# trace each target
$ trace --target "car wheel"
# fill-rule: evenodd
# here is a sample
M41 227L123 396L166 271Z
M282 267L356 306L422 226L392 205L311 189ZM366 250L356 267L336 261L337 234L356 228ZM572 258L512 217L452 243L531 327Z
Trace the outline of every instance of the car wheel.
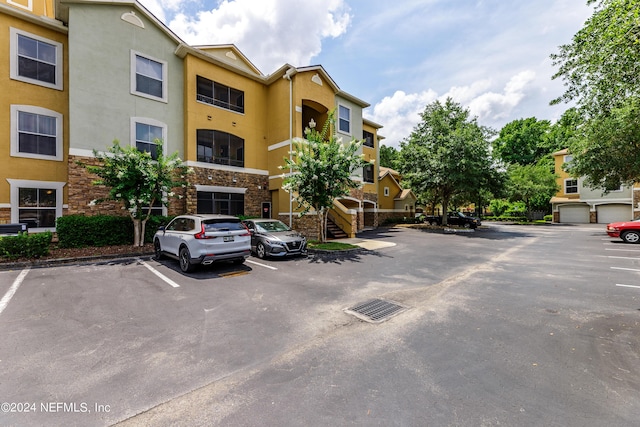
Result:
M256 253L258 257L258 258L263 259L266 257L266 249L263 243L259 241L256 247Z
M181 270L186 273L189 272L193 271L195 267L195 265L191 263L191 259L190 254L188 248L183 246L180 250L179 253L179 262Z
M431 221L429 224L429 225L434 226L438 225L437 221Z
M154 257L156 260L160 260L164 258L163 257L161 246L159 240L160 239L155 239L154 242Z
M471 224L467 223L464 223L463 227L467 229L471 228Z
M622 240L627 243L636 243L640 242L640 233L636 231L627 231L621 234L621 236Z

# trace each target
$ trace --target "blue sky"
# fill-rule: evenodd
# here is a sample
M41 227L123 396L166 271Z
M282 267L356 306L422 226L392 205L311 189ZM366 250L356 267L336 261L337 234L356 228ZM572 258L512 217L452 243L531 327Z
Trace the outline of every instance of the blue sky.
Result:
M144 5L187 43L194 45L234 43L266 76L286 63L296 66L321 64L343 90L371 104L364 116L384 126L379 133L387 138L382 143L397 147L419 121L419 115L428 103L449 96L470 110L479 123L497 130L512 120L529 117L554 121L567 109L566 105L550 107L548 102L562 93L563 87L561 80L550 80L554 70L549 55L558 51L558 46L569 42L594 11L583 0L224 0L140 0Z

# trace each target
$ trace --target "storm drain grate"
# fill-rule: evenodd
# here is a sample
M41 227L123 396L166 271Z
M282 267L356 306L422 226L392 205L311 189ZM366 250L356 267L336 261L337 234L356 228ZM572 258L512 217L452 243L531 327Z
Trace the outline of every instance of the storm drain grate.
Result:
M354 315L359 318L368 322L375 323L382 322L399 313L407 309L407 308L399 304L379 299L373 299L368 301L346 309L345 312Z

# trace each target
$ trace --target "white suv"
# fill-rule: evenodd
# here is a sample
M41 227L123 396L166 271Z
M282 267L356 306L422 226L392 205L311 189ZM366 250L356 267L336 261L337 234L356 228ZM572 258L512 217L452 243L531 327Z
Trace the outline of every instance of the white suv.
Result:
M156 259L160 259L165 255L178 260L182 272L192 272L198 264L207 265L220 261L232 261L239 264L243 263L250 255L251 247L251 236L248 230L238 218L231 216L210 214L212 215L181 215L176 217L165 227L160 227L154 237L154 249Z

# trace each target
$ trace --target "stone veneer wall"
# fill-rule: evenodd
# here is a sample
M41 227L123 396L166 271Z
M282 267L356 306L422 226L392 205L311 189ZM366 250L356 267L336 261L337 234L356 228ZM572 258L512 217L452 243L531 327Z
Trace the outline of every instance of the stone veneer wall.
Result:
M69 173L67 185L68 197L67 202L68 208L64 212L65 215L77 214L86 215L96 215L100 214L126 216L128 213L121 202L111 201L102 202L93 206L88 206L92 200L106 197L108 193L107 187L94 185L91 183L99 177L90 173L83 167L77 164L78 160L87 165L97 165L98 161L94 158L74 156L69 155L68 172ZM183 195L183 199L171 199L168 209L168 215L177 215L185 212L185 201ZM176 194L182 194L186 191L181 188L177 188L173 190Z
M304 215L301 217L294 213L293 218L292 228L297 231L304 235L307 239L314 240L320 240L320 238L317 227L317 216L314 214L310 214ZM288 225L289 223L289 215L278 215L278 219Z
M197 213L197 193L195 185L202 185L246 188L244 200L244 212L245 216L261 217L262 202L271 202L271 196L268 186L268 177L264 175L260 175L229 171L194 167L194 173L188 176L189 186L187 192L185 211L189 213Z
M95 175L90 173L83 167L78 164L79 161L87 165L94 166L100 163L94 158L75 156L69 155L68 163L67 202L68 208L65 213L71 215L75 214L94 215L101 214L122 216L127 214L121 203L112 201L103 202L90 207L89 205L92 200L106 197L108 193L107 187L93 185L92 182L99 178Z
M640 205L640 188L634 187L632 190L633 215L634 219L640 219L640 210L637 209Z
M0 224L6 224L11 223L11 209L9 208L0 208Z
M393 218L402 218L406 216L404 212L378 212L378 224L384 224L386 220Z
M379 214L377 210L374 212L364 212L364 222L365 226L370 226L374 228L378 227L380 223ZM378 199L378 195L375 193L363 193L364 200L370 201L376 203L377 207ZM364 204L365 208L369 206L369 204Z

